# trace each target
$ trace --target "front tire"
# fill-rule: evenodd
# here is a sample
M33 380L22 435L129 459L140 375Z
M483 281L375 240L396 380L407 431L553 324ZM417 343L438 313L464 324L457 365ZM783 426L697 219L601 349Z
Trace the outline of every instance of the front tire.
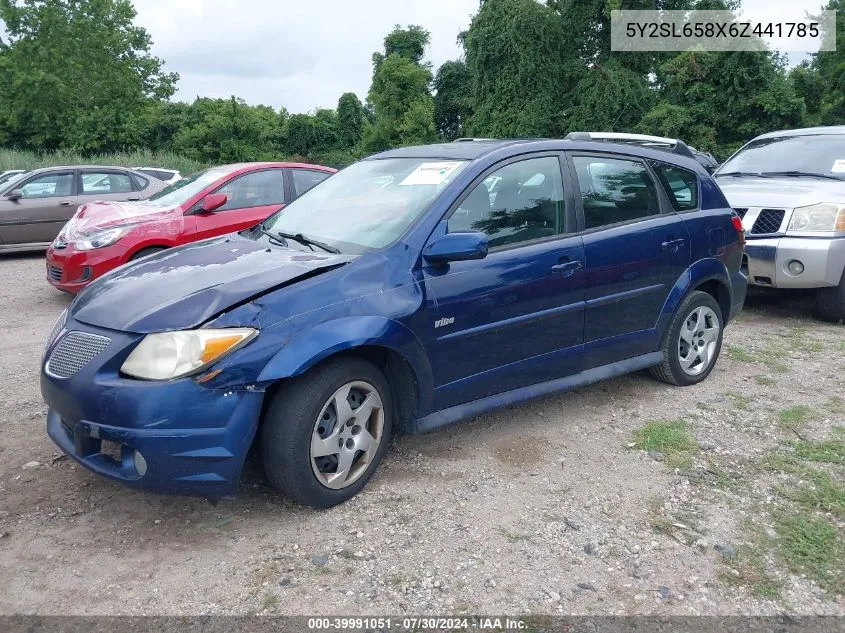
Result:
M682 302L676 311L670 324L662 348L664 360L661 364L651 368L651 374L661 381L678 386L689 386L701 382L707 378L715 365L721 350L724 325L720 306L711 295L701 291L692 291Z
M348 500L361 490L375 471L392 437L393 407L389 385L381 372L369 362L356 358L340 358L325 362L303 375L286 381L274 396L264 416L261 438L261 448L265 471L270 484L302 504L318 508L327 508Z
M820 288L817 292L816 312L819 318L826 321L837 322L845 321L845 270L838 286L829 288Z

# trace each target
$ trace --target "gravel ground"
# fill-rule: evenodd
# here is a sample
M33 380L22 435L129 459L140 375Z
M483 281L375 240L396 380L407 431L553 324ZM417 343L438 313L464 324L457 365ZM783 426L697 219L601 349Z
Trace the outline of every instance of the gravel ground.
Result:
M845 614L843 540L841 443L844 436L845 327L812 321L808 296L789 294L753 295L739 321L727 330L722 358L706 383L687 389L671 388L641 373L499 411L426 436L396 438L381 468L364 492L347 504L324 512L297 507L268 488L254 468L249 467L238 498L219 503L135 493L87 472L63 457L47 436L38 379L41 344L68 299L45 284L42 255L0 257L0 425L0 569L6 589L0 592L0 614L450 614L465 613L550 614ZM819 524L827 540L819 556L800 558L789 546L796 535L787 528ZM800 505L801 490L819 491L817 475L835 486L824 502ZM808 462L795 456L826 439L834 456ZM661 424L680 430L680 441L660 443Z

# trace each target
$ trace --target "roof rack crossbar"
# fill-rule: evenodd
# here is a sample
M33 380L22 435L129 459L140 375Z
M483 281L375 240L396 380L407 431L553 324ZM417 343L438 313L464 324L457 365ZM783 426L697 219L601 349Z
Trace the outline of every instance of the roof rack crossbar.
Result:
M678 139L647 135L626 133L606 132L571 132L565 138L569 140L579 140L583 141L590 140L640 144L646 146L651 146L657 149L666 149L676 154L692 158L694 158L691 148L682 141Z

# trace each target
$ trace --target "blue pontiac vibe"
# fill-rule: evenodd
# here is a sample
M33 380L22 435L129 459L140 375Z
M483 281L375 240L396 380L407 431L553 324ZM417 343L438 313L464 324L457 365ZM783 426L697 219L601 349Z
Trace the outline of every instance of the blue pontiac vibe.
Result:
M59 319L44 348L40 390L49 407L47 433L65 453L88 469L132 487L150 491L218 498L236 493L247 451L256 442L270 483L300 503L323 508L345 501L361 490L376 469L395 432L421 433L504 406L645 368L661 380L680 386L694 385L708 377L718 359L724 328L743 306L747 280L740 271L744 239L741 224L716 184L683 143L611 142L583 132L561 140L460 140L452 143L397 149L367 158L337 173L253 229L160 252L112 271L83 290Z

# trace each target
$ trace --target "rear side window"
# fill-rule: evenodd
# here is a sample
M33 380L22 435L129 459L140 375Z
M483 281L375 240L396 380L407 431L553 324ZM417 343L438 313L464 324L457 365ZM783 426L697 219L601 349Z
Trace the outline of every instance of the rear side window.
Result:
M163 181L168 181L175 175L171 172L161 170L147 169L141 169L137 170L147 175Z
M676 166L654 161L651 165L655 172L675 211L689 211L699 208L699 187L697 174L693 172Z
M326 172L303 169L292 169L293 179L296 196L300 196L327 178L331 174Z
M144 189L149 185L149 181L145 178L137 174L132 174L131 176L133 183L133 185L136 191L140 191Z
M660 210L656 187L644 164L638 161L594 156L574 156L573 160L580 190L586 229L590 229L634 220L659 214Z
M83 172L81 176L82 186L82 193L87 195L96 194L109 194L128 193L133 191L132 182L128 174L112 172Z

